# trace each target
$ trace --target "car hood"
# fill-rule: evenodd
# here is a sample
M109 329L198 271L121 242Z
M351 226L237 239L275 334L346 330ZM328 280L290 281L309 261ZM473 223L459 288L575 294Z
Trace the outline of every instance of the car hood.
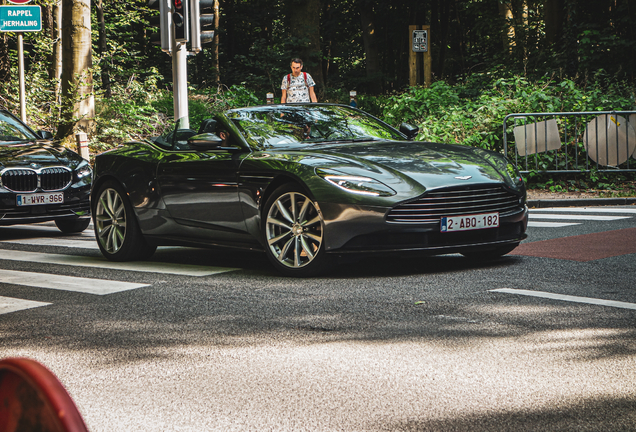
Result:
M327 159L320 162L322 168L334 169L347 174L373 176L390 185L398 181L416 182L427 189L475 183L503 182L514 188L514 181L506 171L506 161L501 155L491 152L467 146L408 141L401 142L388 141L384 142L373 142L326 145L312 153L319 153Z
M73 168L81 162L81 157L75 153L62 146L53 144L49 142L28 142L30 143L10 144L0 145L0 168L15 167L31 167L35 168L44 166L59 165L65 165Z

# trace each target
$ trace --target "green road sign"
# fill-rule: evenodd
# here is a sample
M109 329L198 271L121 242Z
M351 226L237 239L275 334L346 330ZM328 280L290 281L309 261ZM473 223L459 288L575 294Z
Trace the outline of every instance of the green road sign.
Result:
M41 31L42 27L41 10L40 6L24 6L12 5L10 6L0 6L0 32L30 32Z

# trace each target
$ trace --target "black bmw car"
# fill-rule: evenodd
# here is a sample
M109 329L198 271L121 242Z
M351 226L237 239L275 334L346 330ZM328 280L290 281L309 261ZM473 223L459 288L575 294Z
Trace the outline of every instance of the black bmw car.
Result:
M347 106L330 104L287 104L234 109L204 121L196 131L178 125L163 136L147 141L132 142L96 157L92 201L94 225L100 249L107 258L118 261L148 258L160 244L226 247L263 250L277 270L291 276L309 276L325 270L333 257L350 254L387 253L461 254L476 258L497 257L512 251L524 238L528 220L525 185L515 167L500 154L472 147L413 141L418 129L405 124L398 131L375 117Z
M87 228L90 223L90 193L92 178L92 169L89 163L74 152L51 142L52 135L48 132L39 131L35 132L7 111L0 110L0 226L53 221L62 232L69 233L81 232Z

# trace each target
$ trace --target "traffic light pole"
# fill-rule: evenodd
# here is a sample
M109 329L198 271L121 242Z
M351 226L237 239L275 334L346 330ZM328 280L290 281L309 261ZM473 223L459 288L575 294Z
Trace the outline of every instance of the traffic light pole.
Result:
M187 56L188 52L185 43L177 43L172 53L173 90L174 116L175 121L181 119L179 129L189 129L188 93L187 82Z
M187 62L188 51L186 45L189 41L192 48L191 53L195 54L201 51L202 44L213 40L214 32L210 27L214 22L214 14L209 13L214 4L214 0L148 0L148 6L152 9L159 11L159 19L155 21L160 30L160 41L162 50L172 56L174 120L180 121L179 129L189 129Z

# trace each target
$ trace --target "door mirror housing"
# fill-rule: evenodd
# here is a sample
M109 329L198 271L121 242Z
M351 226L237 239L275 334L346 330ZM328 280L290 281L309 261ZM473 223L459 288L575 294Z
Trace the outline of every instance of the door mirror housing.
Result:
M412 140L416 137L419 132L419 128L416 126L411 125L407 123L402 123L400 126L399 131L405 135L407 135L406 136L408 140Z

